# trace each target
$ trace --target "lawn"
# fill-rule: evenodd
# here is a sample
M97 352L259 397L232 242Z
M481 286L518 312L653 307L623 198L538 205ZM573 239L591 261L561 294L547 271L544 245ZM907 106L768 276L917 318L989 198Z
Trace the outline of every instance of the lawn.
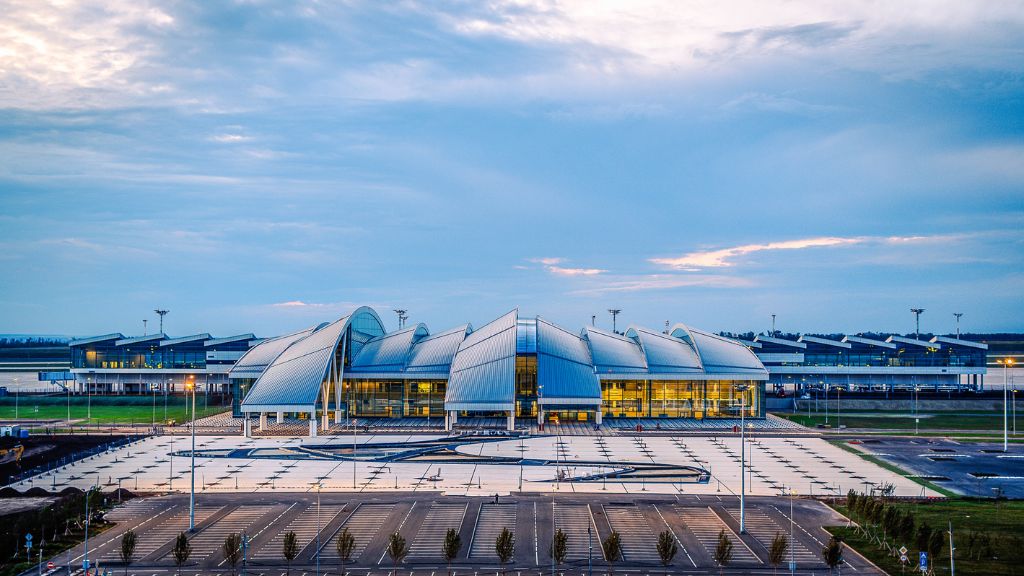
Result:
M70 416L72 420L97 424L149 424L155 420L158 424L170 420L181 422L189 420L190 402L183 397L167 396L165 409L165 397L159 395L155 398L148 396L94 396L90 399L83 396L72 396L70 400ZM22 396L17 401L17 418L24 420L66 420L68 416L68 400L66 396ZM211 397L208 406L203 395L196 397L196 411L199 418L227 411L230 407L221 405ZM14 420L16 411L15 397L0 398L0 420Z
M934 565L937 575L949 575L950 569L947 527L952 523L955 550L954 556L956 573L977 576L1024 574L1024 501L1004 501L997 503L991 500L948 499L950 500L893 504L898 507L912 511L917 523L925 522L934 529L942 529L944 533L944 546ZM898 558L892 557L872 543L865 540L852 528L832 527L829 531L844 538L846 543L891 574L902 573ZM909 551L911 565L906 568L908 574L916 567L918 552L912 542L901 542ZM840 512L849 517L849 511L842 506L836 506Z
M918 429L922 431L929 430L966 430L1002 432L1003 426L1003 412L934 412L921 415ZM914 417L904 412L899 413L880 413L869 416L864 415L840 416L837 423L836 413L829 414L828 423L834 427L841 424L849 428L866 429L915 430ZM824 413L774 413L774 415L793 421L805 426L815 427L826 422ZM1024 414L1021 415L1021 431L1024 432Z

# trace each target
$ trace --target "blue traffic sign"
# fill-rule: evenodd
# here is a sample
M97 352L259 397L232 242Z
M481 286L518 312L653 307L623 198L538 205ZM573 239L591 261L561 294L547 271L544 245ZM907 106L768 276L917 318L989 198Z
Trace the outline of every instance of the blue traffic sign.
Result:
M26 540L30 542L32 541L33 537L31 533L27 533L25 537Z
M921 551L923 552L919 552L919 564L921 569L923 570L927 569L928 563L928 556L927 552Z

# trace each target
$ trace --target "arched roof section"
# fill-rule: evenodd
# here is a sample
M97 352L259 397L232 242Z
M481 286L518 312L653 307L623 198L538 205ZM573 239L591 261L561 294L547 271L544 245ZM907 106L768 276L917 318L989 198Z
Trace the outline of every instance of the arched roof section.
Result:
M514 398L517 310L513 310L468 335L460 344L452 362L450 378L446 389L445 406L447 410L514 410Z
M345 370L345 374L353 374L371 372L400 372L404 369L411 350L415 342L430 335L427 327L422 323L415 326L371 339L364 344L358 353L354 354L349 365Z
M649 373L654 374L698 374L704 372L700 357L692 345L681 339L641 327L630 327L626 332L626 336L639 342L644 353Z
M543 387L538 397L540 405L600 405L601 401L600 385L594 371L590 351L585 341L579 336L538 317L535 323L536 346L538 369L538 384Z
M700 358L705 373L710 377L767 380L768 374L762 363L750 349L739 342L714 334L692 328L682 324L677 324L670 333L674 336L688 334Z
M367 307L360 307L350 315L342 318L311 334L294 342L277 357L258 379L242 403L242 412L297 411L314 411L317 402L321 385L326 377L331 363L350 328L354 338L356 332L371 339L384 333L383 326L375 312Z
M467 336L473 332L472 326L467 324L439 333L431 335L417 341L410 352L406 367L406 373L422 378L440 378L447 379L451 370L451 365L458 349Z
M229 372L229 378L250 379L258 378L275 359L291 345L301 339L324 327L328 323L323 323L293 333L265 340L247 351L233 366Z
M591 327L585 327L580 335L587 342L593 364L598 374L646 374L648 370L644 354L638 343L632 339Z

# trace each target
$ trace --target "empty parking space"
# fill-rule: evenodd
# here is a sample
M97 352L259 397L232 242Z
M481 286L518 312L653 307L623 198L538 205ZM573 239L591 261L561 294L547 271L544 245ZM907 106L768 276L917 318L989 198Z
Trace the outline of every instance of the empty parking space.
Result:
M637 562L654 562L659 560L656 547L656 539L644 515L636 506L628 505L604 506L605 513L612 530L618 532L620 536L623 557L626 561Z
M221 554L223 550L223 544L228 535L235 533L240 534L248 531L255 522L271 510L273 506L250 506L246 505L233 510L223 517L204 529L191 539L192 552L191 558L200 561L208 559L217 554Z
M561 530L567 535L568 561L588 559L588 553L591 542L588 542L588 528L592 530L595 556L603 558L603 554L598 533L593 518L592 512L589 505L577 505L573 504L565 505L555 503L554 510L555 530Z
M321 550L321 557L328 559L338 559L336 543L338 536L347 527L354 540L354 548L352 554L352 559L357 560L366 548L368 544L375 541L381 528L391 515L395 504L362 504L355 510Z
M790 528L788 524L784 527L760 508L752 507L747 507L745 511L745 527L748 533L760 542L766 549L770 549L773 540L777 534L784 534L789 541L793 559L801 566L821 564L820 556L809 549L798 539L789 539ZM739 522L740 512L738 507L729 507L728 513ZM789 561L790 555L788 551L785 560Z
M188 529L189 521L189 515L187 505L165 521L162 521L151 528L140 533L137 539L136 550L136 558L144 559L158 550L162 546L171 542L179 533ZM220 507L208 507L198 506L195 511L195 522L199 525L221 509ZM108 554L112 560L118 557L117 551L112 551Z
M434 502L430 507L410 547L409 557L413 559L426 558L441 558L443 545L448 529L454 529L457 533L460 529L467 509L467 504L447 503L438 503Z
M497 559L495 548L496 539L505 527L515 532L517 513L517 504L499 504L483 503L481 507L477 520L470 548L470 557L477 559Z
M171 504L167 499L148 498L140 499L132 500L105 514L104 518L109 521L119 523L124 522L128 523L141 521L153 517L169 508Z
M760 564L761 562L738 537L718 516L714 511L706 507L674 507L686 527L706 551L709 557L713 558L720 532L724 531L726 535L733 543L733 551L732 558L734 563L749 563Z
M343 504L324 505L320 507L318 519L317 506L314 504L305 508L284 527L274 535L272 539L258 549L253 556L257 559L277 559L282 558L284 538L288 532L294 532L300 553L316 539L317 530L322 531L344 508ZM327 536L321 532L321 539Z

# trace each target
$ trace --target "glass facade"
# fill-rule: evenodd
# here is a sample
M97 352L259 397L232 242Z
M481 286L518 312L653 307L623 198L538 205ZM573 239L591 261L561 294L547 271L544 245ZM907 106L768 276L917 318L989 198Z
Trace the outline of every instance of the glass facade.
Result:
M348 402L352 416L377 417L391 417L416 416L420 417L443 416L447 380L419 380L345 379L342 397Z
M605 416L614 417L635 418L640 417L695 418L740 417L741 406L745 405L745 417L763 417L764 383L756 381L714 380L703 381L689 380L668 381L658 380L605 380L601 382L602 396L602 410ZM738 385L750 386L742 393L737 390Z
M533 355L517 355L516 360L515 385L516 407L516 417L531 417L537 415L537 395L538 391L537 380L537 356Z

